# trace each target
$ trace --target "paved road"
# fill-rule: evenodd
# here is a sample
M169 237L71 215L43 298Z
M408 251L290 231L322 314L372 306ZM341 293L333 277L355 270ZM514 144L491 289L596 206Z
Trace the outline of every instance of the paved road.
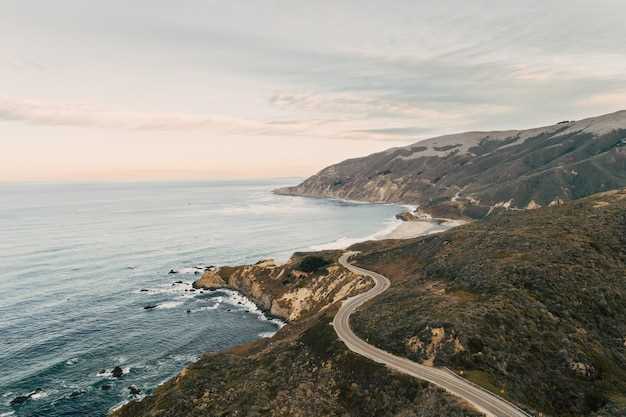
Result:
M339 260L340 264L354 273L371 277L376 285L368 291L345 300L341 306L333 321L333 325L338 336L350 350L397 371L434 384L459 397L468 402L481 412L491 417L527 417L530 416L518 408L497 396L473 384L451 372L441 369L424 366L410 360L393 355L369 344L355 335L350 327L349 321L350 315L366 302L387 290L391 283L385 276L350 264L348 260L355 252L346 252Z

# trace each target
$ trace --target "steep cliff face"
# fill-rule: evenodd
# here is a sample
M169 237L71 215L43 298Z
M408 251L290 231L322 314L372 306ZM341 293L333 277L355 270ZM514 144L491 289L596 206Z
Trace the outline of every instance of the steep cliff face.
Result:
M290 321L298 320L316 312L348 296L363 291L372 284L369 280L354 274L336 264L340 251L326 251L313 254L297 253L285 264L277 264L271 260L261 261L254 265L231 267L222 267L213 271L208 271L193 285L197 288L232 288L246 295L272 314Z
M558 204L563 201L580 198L598 192L626 186L626 110L615 113L574 122L564 122L551 126L533 129L490 132L471 132L439 137L418 142L407 147L395 148L361 158L351 159L326 168L297 186L275 190L280 194L319 197L328 197L379 202L399 202L416 204L438 216L480 218L503 209L525 209Z

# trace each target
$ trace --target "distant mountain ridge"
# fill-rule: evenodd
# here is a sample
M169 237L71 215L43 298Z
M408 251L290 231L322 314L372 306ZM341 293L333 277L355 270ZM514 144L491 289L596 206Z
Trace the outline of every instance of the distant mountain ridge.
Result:
M442 216L480 218L500 209L527 209L559 204L564 201L584 197L595 193L626 186L626 110L578 121L568 121L534 129L485 132L468 132L437 137L359 158L350 159L328 167L296 186L275 190L279 194L318 197L328 197L377 202L399 202L417 205L430 213Z

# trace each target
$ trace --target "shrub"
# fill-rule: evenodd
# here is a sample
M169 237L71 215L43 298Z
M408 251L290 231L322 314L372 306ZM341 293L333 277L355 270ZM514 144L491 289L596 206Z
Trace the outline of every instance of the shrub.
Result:
M308 256L301 260L298 266L298 269L304 272L310 273L316 271L329 265L331 263L324 258L317 256Z

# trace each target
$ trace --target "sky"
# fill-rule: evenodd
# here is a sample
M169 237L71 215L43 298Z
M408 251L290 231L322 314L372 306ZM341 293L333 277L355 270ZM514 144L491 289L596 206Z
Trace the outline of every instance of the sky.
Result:
M328 164L439 135L461 131L529 128L626 109L626 2L622 0L549 0L329 1L93 0L0 0L0 181L60 181L301 177L313 174Z

